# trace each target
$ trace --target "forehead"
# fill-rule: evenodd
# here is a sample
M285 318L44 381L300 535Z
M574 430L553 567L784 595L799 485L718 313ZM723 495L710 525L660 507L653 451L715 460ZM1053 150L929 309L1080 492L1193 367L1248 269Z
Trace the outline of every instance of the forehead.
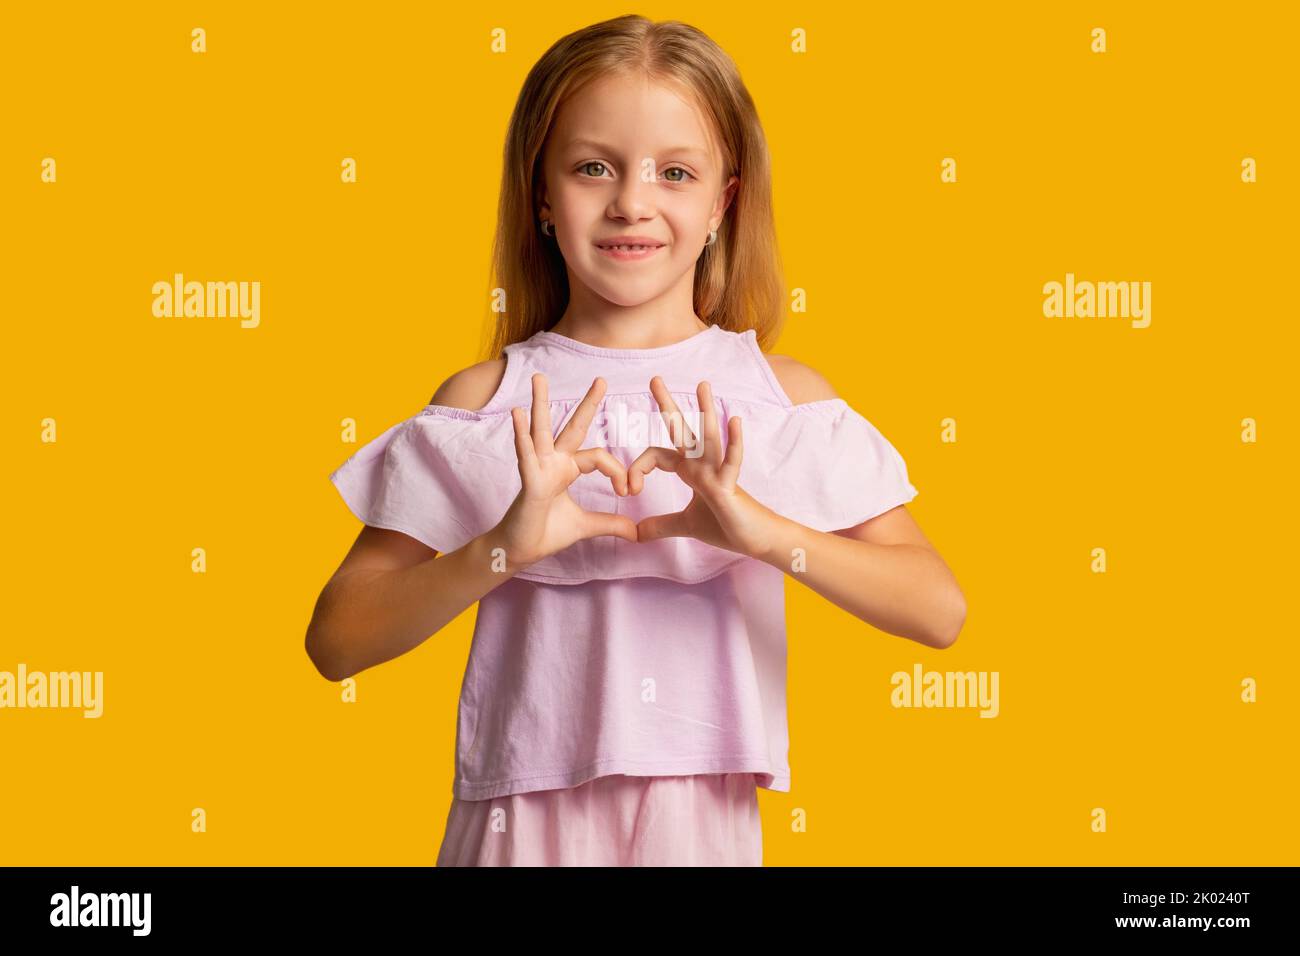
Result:
M695 152L701 161L716 157L716 148L708 120L694 103L678 90L643 76L618 76L591 81L563 103L557 114L550 137L555 149L562 152L596 148L612 149L616 152Z

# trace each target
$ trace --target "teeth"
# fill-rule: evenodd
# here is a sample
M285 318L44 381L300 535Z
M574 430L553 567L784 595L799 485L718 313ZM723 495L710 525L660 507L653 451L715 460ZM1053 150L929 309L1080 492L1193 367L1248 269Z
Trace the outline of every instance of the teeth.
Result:
M633 246L625 245L618 245L614 246L606 246L601 248L612 249L616 249L622 251L637 251L652 248L657 248L657 246L653 246L637 245Z

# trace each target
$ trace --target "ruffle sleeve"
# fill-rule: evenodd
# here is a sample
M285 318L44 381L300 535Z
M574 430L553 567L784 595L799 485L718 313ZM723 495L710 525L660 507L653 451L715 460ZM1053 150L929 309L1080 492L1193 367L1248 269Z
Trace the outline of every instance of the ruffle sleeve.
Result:
M521 487L513 442L513 426L509 415L481 416L469 410L429 405L415 415L389 428L362 446L329 476L351 512L364 524L405 533L440 553L452 552L497 524Z
M431 405L368 441L329 476L352 513L366 525L404 532L440 553L452 552L497 524L521 488L510 411L481 412ZM822 532L849 528L917 496L902 457L871 423L840 398L791 406L714 397L725 451L728 420L733 414L742 417L744 445L739 484L759 502L790 519ZM637 544L609 535L582 540L516 573L522 579L561 585L650 575L687 584L707 580L747 557L688 538L668 538ZM582 509L626 514L635 522L651 515L681 511L689 502L693 492L674 474L656 470L647 475L640 495L619 498L607 477L597 471L579 476L568 489ZM656 429L660 413L651 393L607 396L598 408L582 448L605 447L626 467L647 447L646 430L627 429L634 419ZM579 402L575 399L549 402L554 434L558 434ZM693 423L699 420L695 393L673 392L673 399Z
M901 504L909 503L919 493L909 479L907 467L899 452L874 425L840 397L782 408L732 408L729 413L742 416L744 452L739 483L756 499L779 514L819 531L834 531L853 527Z

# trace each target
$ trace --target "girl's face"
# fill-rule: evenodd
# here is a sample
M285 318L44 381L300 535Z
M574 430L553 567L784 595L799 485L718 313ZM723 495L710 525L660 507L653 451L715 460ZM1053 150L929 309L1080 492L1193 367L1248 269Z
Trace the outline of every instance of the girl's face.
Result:
M538 218L552 221L557 242L569 273L571 293L581 294L574 280L611 304L637 306L685 286L687 302L695 266L712 229L718 228L739 184L734 174L723 180L723 159L697 109L677 93L646 78L621 76L591 82L561 107L543 149L544 200ZM599 246L632 235L661 244L654 252L638 258L621 258L604 253Z

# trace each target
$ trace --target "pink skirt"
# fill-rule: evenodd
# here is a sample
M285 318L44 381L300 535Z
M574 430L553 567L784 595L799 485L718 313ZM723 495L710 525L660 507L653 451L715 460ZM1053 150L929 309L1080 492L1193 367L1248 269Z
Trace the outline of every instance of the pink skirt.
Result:
M436 866L762 866L762 832L757 800L756 773L728 773L673 776L606 775L572 788L535 791L482 800L453 799Z

